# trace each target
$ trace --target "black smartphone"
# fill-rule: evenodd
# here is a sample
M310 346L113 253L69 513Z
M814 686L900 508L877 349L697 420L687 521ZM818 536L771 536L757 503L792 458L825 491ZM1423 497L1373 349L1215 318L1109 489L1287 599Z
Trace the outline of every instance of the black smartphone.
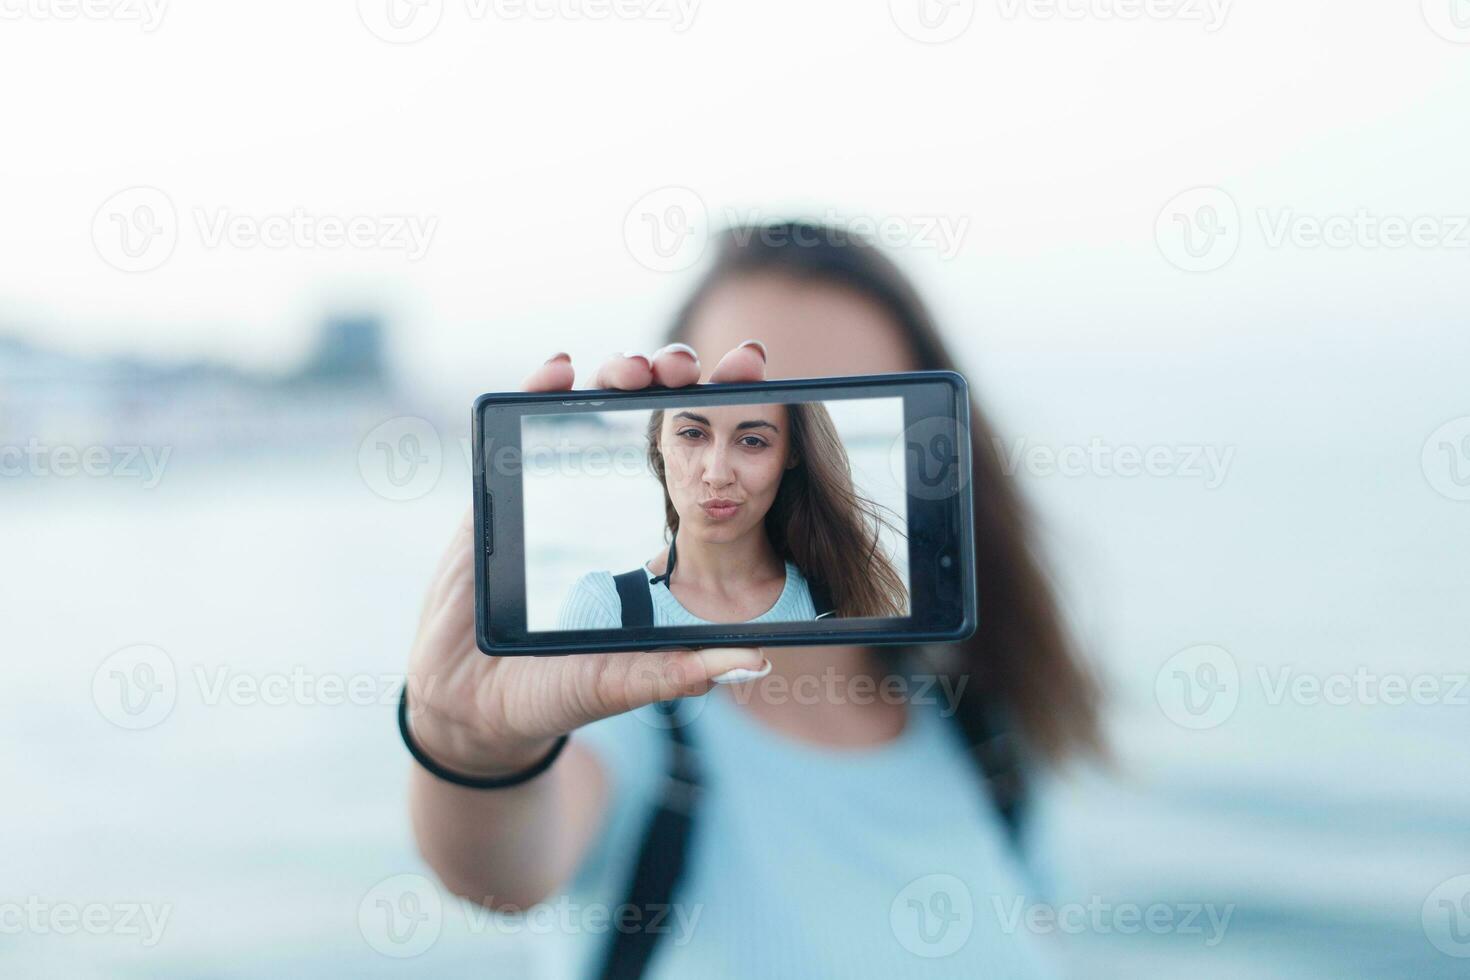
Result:
M482 394L472 409L477 641L487 655L524 655L741 645L898 644L963 640L976 628L968 385L958 373L932 371L631 390ZM745 591L717 588L723 568L740 569Z

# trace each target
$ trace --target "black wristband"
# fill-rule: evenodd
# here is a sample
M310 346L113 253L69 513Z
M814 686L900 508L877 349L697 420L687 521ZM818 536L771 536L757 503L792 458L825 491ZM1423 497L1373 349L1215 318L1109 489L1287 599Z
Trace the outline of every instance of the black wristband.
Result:
M412 739L408 725L408 689L405 683L400 699L398 710L398 727L406 748L417 763L437 778L455 785L476 789L494 789L510 787L526 782L540 774L550 767L565 746L569 736L565 734L560 736L545 757L529 768L505 776L493 777L480 777L464 775L442 767L425 753Z

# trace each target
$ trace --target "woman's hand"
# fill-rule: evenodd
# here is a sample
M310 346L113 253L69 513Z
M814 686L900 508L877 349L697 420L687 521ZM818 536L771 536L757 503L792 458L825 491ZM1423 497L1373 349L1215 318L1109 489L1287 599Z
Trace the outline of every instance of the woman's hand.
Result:
M588 723L658 701L708 693L717 675L740 668L756 670L763 666L764 654L755 648L502 657L487 656L478 649L475 638L473 516L467 511L438 567L423 608L410 659L409 692L413 738L441 765L471 775L501 775L527 767L546 754L555 738ZM636 353L613 357L600 366L590 387L636 391L654 384L672 388L698 383L701 367L692 349L678 343L661 349L651 358ZM748 341L725 355L709 376L711 382L761 381L765 376L765 350L757 341ZM525 380L523 390L537 392L572 390L575 373L569 357L561 353L548 360Z

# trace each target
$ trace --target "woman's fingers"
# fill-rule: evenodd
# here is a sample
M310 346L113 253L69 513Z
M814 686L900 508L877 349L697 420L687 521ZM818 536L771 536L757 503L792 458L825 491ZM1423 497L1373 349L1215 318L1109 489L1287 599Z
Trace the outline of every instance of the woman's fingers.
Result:
M596 713L599 717L626 712L660 701L705 694L717 683L736 682L762 676L769 670L769 664L761 648L712 648L695 651L688 650L584 655L595 658L595 693L590 701L597 706Z
M538 392L570 390L573 385L575 373L569 355L564 353L557 353L550 358L540 367L534 371L523 381L522 390L529 392Z
M654 383L667 387L681 387L699 382L701 367L697 354L692 347L682 343L673 343L662 348L654 353L652 361Z
M709 379L712 383L744 382L765 381L766 365L766 348L759 340L747 340L724 356L710 374Z
M599 367L590 384L592 388L623 390L638 390L654 384L672 388L695 384L700 380L702 368L696 352L689 345L674 343L661 348L651 357L638 353L627 353L610 358ZM765 380L766 352L764 344L757 340L748 340L724 356L708 377L711 382L745 382Z
M635 390L647 387L653 380L652 364L648 356L638 353L629 353L615 356L604 362L598 369L590 386L594 388L625 390Z

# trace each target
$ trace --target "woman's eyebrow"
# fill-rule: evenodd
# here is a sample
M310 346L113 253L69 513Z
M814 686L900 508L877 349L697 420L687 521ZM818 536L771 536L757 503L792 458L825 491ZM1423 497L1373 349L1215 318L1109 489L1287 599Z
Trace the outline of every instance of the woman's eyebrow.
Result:
M776 425L764 419L742 421L736 425L736 430L741 431L759 428L768 428L776 432L780 431ZM687 419L707 427L712 427L708 418L690 411L680 411L673 416L674 419Z

